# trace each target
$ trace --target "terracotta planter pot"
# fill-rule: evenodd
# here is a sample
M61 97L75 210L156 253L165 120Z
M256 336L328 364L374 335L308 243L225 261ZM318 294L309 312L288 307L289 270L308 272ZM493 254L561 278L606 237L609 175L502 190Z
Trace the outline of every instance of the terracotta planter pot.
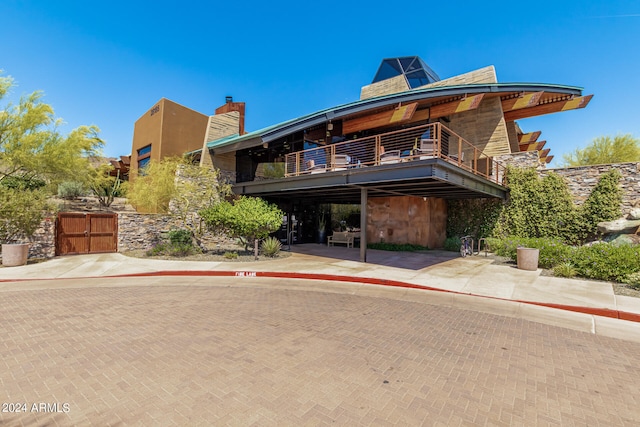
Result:
M25 243L23 244L2 244L2 264L5 266L17 266L26 265L28 257L29 243Z
M539 254L539 249L531 248L517 248L517 265L518 269L534 271L538 268Z

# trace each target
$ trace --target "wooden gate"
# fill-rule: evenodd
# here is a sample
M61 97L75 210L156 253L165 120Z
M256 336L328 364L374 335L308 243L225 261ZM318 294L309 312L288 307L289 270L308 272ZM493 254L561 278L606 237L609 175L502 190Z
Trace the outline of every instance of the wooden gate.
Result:
M96 253L117 252L117 214L113 213L78 213L60 212L58 216L56 224L56 255L63 255Z

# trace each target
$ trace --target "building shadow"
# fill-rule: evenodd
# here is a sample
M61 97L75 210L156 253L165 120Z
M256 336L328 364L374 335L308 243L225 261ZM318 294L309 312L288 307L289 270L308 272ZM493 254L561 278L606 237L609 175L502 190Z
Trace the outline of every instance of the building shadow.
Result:
M416 252L399 252L367 249L367 264L398 268L412 270L420 270L460 257L459 253L440 250L432 250ZM349 248L342 246L329 246L322 244L310 244L302 244L292 245L290 251L293 253L333 259L337 260L359 262L360 258L360 248Z

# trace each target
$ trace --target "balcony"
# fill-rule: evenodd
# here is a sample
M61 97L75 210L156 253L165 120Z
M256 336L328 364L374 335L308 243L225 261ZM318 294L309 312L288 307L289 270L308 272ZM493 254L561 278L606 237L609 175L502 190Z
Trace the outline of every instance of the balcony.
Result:
M430 159L441 159L473 174L500 185L504 174L504 166L439 122L401 130L312 148L285 155L285 177L292 177L341 171L352 171L356 169L378 167L386 165L407 163Z

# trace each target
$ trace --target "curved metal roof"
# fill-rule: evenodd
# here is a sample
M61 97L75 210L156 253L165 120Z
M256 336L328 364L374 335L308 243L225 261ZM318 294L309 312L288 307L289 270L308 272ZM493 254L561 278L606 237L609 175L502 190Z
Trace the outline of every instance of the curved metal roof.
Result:
M569 95L581 96L583 88L571 86L535 83L493 83L489 84L472 84L418 89L361 100L319 111L274 125L234 138L223 138L207 143L209 148L221 153L252 147L281 138L296 132L333 120L340 119L354 114L402 103L421 101L427 101L431 99L488 93L493 94L504 94L518 92L548 92Z

